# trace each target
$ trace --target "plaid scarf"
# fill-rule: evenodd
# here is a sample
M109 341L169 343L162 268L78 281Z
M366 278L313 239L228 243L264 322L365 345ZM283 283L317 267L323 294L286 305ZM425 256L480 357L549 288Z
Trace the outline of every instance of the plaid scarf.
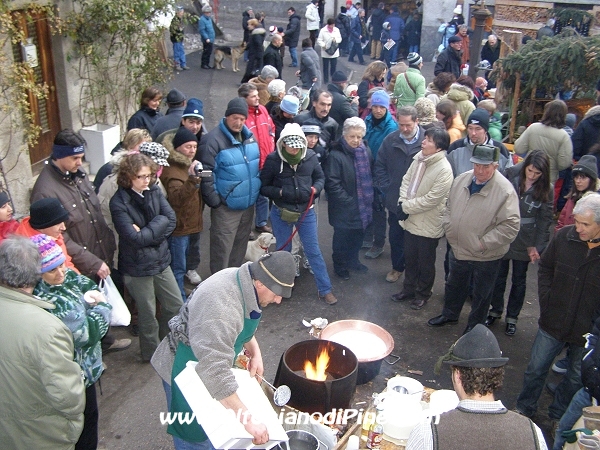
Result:
M342 143L345 149L354 155L354 166L356 174L356 184L359 210L363 231L372 222L372 216L374 195L372 179L370 163L364 143L355 149L350 147L346 141L342 138Z

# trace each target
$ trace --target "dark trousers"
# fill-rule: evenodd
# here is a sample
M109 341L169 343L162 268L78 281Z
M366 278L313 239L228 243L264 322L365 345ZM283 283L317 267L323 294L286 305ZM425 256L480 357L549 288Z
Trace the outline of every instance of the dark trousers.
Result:
M200 249L200 233L194 233L189 236L189 245L186 257L186 270L197 270L201 260Z
M320 30L309 30L309 38L311 41L313 49L314 49L319 31Z
M438 238L429 238L415 235L405 230L404 235L404 253L405 257L408 262L406 266L403 288L404 293L420 298L428 299L431 295L433 285L435 278L435 269L436 251L439 240Z
M209 65L210 62L210 58L213 50L213 43L209 43L203 42L203 50L201 58L201 65Z
M324 83L329 83L330 76L333 76L336 70L337 66L337 59L339 58L322 58L323 75L323 79Z
M335 270L347 269L356 267L360 263L359 258L359 252L361 248L364 237L364 229L350 229L335 227L332 242L332 258Z
M506 323L516 323L524 302L526 290L526 279L529 261L511 260L501 260L494 288L489 315L495 317L501 317L504 309L504 296L509 269L509 262L512 261L512 272L511 287L508 299L506 318Z
M470 277L473 285L472 306L469 316L467 326L472 327L479 323L483 324L487 316L490 305L496 278L501 259L490 261L479 261L457 260L451 250L449 256L450 272L445 287L444 305L442 315L451 320L458 320L468 294L469 282Z
M391 251L392 268L397 271L404 272L405 268L404 241L404 229L399 225L397 215L389 210L388 222L389 226L389 240Z
M97 448L98 440L98 409L95 384L85 389L86 403L84 413L84 424L82 432L78 441L75 446L75 450L94 450Z
M369 225L365 231L365 241L369 242L373 241L373 246L376 247L383 248L385 242L387 225L386 227L387 216L385 208L381 208L379 209L374 207L373 210L372 222Z
M358 56L358 60L360 64L364 64L363 51L362 47L360 42L352 42L350 43L351 47L348 57L348 61L350 62L354 62L353 58L356 54Z

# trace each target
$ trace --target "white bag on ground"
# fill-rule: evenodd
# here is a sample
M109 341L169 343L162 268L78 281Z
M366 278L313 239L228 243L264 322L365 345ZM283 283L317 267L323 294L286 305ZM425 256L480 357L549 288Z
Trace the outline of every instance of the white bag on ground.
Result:
M119 292L110 276L109 276L99 282L99 288L106 298L108 303L112 306L110 325L113 326L128 326L131 321L131 315L128 308Z

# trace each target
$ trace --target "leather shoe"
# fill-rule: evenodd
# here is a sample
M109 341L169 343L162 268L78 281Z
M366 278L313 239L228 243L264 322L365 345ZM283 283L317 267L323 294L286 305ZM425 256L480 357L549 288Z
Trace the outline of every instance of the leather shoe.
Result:
M360 273L364 273L368 272L368 267L361 263L356 263L358 264L349 267L349 269Z
M464 335L471 331L474 327L472 326L467 326L464 330L462 335Z
M320 299L324 300L328 305L332 305L336 304L338 300L337 299L332 293L329 293L323 296L320 296Z
M345 280L349 280L350 278L350 274L348 270L346 269L337 269L335 270L334 270L337 276Z
M490 316L492 315L488 315L487 318L484 323L485 325L485 326L489 327L494 324L497 318L498 317Z
M410 305L411 309L415 310L419 310L423 308L427 302L427 299L425 298L415 298Z
M413 300L415 299L414 295L412 295L408 294L403 291L400 292L391 296L391 300L395 302L401 302L409 300Z
M458 319L455 320L449 319L442 315L440 315L431 319L427 322L428 326L435 327L441 327L447 324L454 325L458 323Z
M255 230L260 233L272 233L272 231L273 231L271 227L267 225L263 225L265 226L255 227Z
M505 334L508 336L514 336L516 332L516 324L512 323L507 323L506 326Z

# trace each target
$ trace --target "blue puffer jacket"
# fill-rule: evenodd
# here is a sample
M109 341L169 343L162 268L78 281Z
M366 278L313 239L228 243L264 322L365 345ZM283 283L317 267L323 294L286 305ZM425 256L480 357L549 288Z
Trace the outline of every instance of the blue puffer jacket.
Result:
M204 43L208 38L212 44L215 40L215 33L211 16L207 16L202 14L198 22L199 32Z
M204 200L207 205L214 208L224 203L231 209L238 210L244 210L255 204L260 191L259 165L260 153L258 144L253 135L245 125L241 131L242 142L238 141L232 134L225 124L225 119L222 119L218 126L202 137L200 144L200 159L205 169L213 171L213 176L203 178L201 191Z
M374 161L377 159L377 153L383 141L383 139L394 131L398 130L398 125L388 110L385 117L379 124L375 125L373 116L370 114L366 117L365 122L367 131L364 139L367 141L372 153Z

